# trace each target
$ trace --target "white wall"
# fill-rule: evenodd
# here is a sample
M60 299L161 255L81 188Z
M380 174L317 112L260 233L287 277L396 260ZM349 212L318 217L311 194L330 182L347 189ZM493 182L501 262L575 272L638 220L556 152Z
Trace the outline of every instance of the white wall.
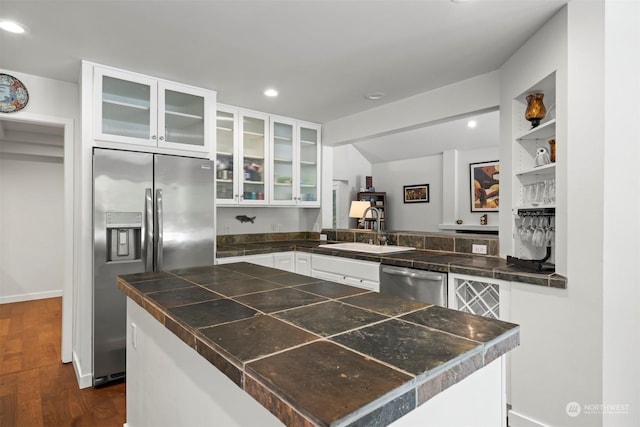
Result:
M356 148L351 145L343 145L341 146L333 147L333 180L343 181L347 186L348 200L352 201L356 200L357 192L366 185L366 176L372 176L372 166ZM356 228L356 219L348 219L350 201L339 214L342 223L349 224L349 228ZM373 185L377 185L375 178Z
M321 210L317 208L255 207L250 206L246 207L218 207L216 211L217 212L216 229L217 235L243 234L282 232L315 231L319 232L321 225ZM234 217L240 215L244 215L255 218L253 223L249 222L242 223Z
M598 310L589 300L589 293L600 293L592 284L587 286L571 272L567 290L549 289L514 283L511 289L511 321L521 325L521 345L510 354L511 366L510 402L513 406L509 421L513 427L526 426L529 419L534 425L573 426L599 425L598 420L578 420L568 416L565 407L571 402L596 401L600 399L599 355L598 337L601 326ZM566 7L556 15L507 61L501 70L501 159L512 159L513 140L512 123L512 103L514 98L556 69L557 141L561 141L556 169L558 188L557 193L558 233L555 243L560 243L562 234L566 240L566 221L561 221L566 212L567 194L565 161L568 153L567 126L567 26L568 12ZM501 184L500 245L502 254L513 254L513 215L508 207L512 205L512 182L505 180ZM513 170L510 162L504 162L501 172L501 176L512 176ZM556 245L556 260L562 258ZM593 268L583 268L584 272L593 272ZM566 269L566 264L556 266L562 270ZM586 252L578 249L577 254Z
M382 191L387 193L387 206L385 210L385 222L388 230L432 231L438 231L438 224L442 223L443 185L442 176L442 154L433 156L374 164L371 170L376 191ZM404 203L403 196L403 185L429 184L429 203Z
M470 164L474 163L499 160L500 151L498 146L472 150L451 150L443 153L443 188L442 223L452 225L459 219L468 225L480 225L480 218L485 212L471 212L470 175ZM488 225L498 226L498 212L488 212ZM502 180L507 178L501 174ZM499 201L502 202L502 196Z
M64 127L64 220L61 226L64 231L64 244L60 250L64 252L63 283L64 296L62 306L62 362L69 362L72 358L72 340L74 347L79 340L76 331L87 323L85 319L80 323L76 321L74 288L78 286L78 266L74 251L80 251L77 229L79 229L76 215L79 210L80 197L74 184L80 185L76 175L75 150L79 147L80 123L79 119L80 111L78 100L79 91L77 84L50 79L10 70L0 70L0 71L17 77L28 89L30 95L29 104L22 110L12 114L6 119ZM73 321L78 326L73 328Z
M605 116L604 152L603 225L604 244L603 275L603 403L627 405L627 414L608 413L603 416L604 426L639 426L640 422L640 355L640 269L638 262L640 258L640 175L636 172L640 159L640 105L637 101L640 97L640 13L640 2L625 2L611 1L605 3L605 96L604 100Z
M3 153L0 158L0 303L5 303L62 296L64 265L64 201L63 166L61 157L43 157Z
M603 426L603 410L597 407L609 404L630 405L631 413L606 416L608 425L638 425L638 375L637 361L640 357L638 349L638 320L624 314L605 317L603 307L603 294L612 296L604 305L613 311L638 312L638 289L637 255L627 263L614 261L620 254L631 255L639 236L621 232L617 225L612 227L621 239L606 246L607 224L621 223L630 202L637 202L640 191L637 180L633 183L632 164L637 163L637 130L634 139L635 159L613 164L607 160L607 120L616 116L615 111L605 110L605 94L609 88L605 84L604 42L607 36L603 1L573 1L544 27L507 62L501 71L503 100L500 111L504 114L501 145L504 158L511 155L510 107L513 97L557 68L557 139L559 148L557 170L559 244L556 251L557 266L568 278L568 289L558 290L519 285L512 286L511 305L511 320L521 325L521 346L511 353L511 402L515 413L509 420L514 427L527 425ZM615 173L609 178L605 165L624 173L624 194L605 191L621 184ZM620 150L613 158L629 157L632 152L625 143L611 141ZM500 221L506 230L512 230L510 211ZM569 415L566 409L574 401L582 413ZM619 84L627 92L633 80L637 81L637 68L632 80ZM609 354L612 362L623 362L621 366L608 366L603 354ZM509 232L501 235L501 248L508 247ZM637 20L626 21L626 30L637 29ZM612 269L608 278L602 266L608 263ZM639 220L636 216L627 218L631 222ZM620 285L617 280L635 284ZM608 394L617 400L609 400ZM638 98L628 93L627 97Z

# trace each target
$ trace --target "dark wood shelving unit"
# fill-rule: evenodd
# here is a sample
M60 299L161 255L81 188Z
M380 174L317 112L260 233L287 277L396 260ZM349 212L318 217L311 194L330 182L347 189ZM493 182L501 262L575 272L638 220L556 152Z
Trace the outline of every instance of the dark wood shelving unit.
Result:
M386 229L386 204L386 192L357 192L357 201L366 201L370 202L371 206L375 207L380 210L381 215L380 226L381 231ZM365 219L365 224L360 223L363 221L358 220L358 228L372 229L374 225L374 218L371 219Z

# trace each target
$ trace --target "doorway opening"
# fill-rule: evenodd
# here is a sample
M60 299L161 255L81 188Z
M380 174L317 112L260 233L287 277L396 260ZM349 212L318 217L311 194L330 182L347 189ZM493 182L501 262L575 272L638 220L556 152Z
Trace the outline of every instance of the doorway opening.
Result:
M0 243L0 304L57 297L62 296L61 343L60 361L67 363L72 361L72 336L73 246L73 120L25 113L14 116L3 116L0 120L0 192L2 199L0 206Z

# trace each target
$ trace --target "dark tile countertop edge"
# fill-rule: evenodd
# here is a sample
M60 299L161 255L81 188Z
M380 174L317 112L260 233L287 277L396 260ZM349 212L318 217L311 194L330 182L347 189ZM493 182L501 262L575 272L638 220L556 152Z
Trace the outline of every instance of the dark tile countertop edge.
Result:
M288 425L314 426L322 425L307 417L270 385L259 378L246 364L236 360L222 348L209 339L197 328L186 323L167 308L150 298L157 290L144 292L136 287L136 282L171 277L189 281L178 271L157 273L145 273L143 277L137 277L130 283L123 277L117 277L117 286L125 295L155 318L165 328L198 353L271 412ZM331 425L359 425L381 411L386 412L401 405L402 411L386 421L391 422L421 405L438 394L520 345L520 326L494 320L509 327L488 341L478 340L450 332L446 334L462 337L476 343L476 347L459 354L448 361L423 373L414 376L409 381L357 410L336 421ZM327 337L319 337L314 342L326 341ZM390 316L399 320L403 314ZM264 316L274 317L269 314L263 312ZM462 316L477 316L461 313ZM433 308L439 310L450 310L443 308ZM408 318L407 322L417 322ZM437 307L430 304L424 307ZM202 286L194 282L193 286ZM495 319L488 319L489 323Z
M448 273L464 274L472 276L483 277L553 288L567 289L568 278L553 272L536 272L528 271L516 265L510 264L502 257L477 255L418 249L412 251L382 255L351 251L345 251L320 247L320 245L331 243L342 243L335 241L303 240L281 241L233 244L217 244L216 258L265 254L279 252L296 251L328 255L375 262L387 265L406 267Z

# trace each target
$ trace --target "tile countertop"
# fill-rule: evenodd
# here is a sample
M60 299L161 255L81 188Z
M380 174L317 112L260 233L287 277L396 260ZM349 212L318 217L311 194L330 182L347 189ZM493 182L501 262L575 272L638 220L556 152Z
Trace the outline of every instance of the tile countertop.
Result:
M567 289L567 279L563 276L555 273L545 272L532 272L507 262L504 258L493 256L475 255L451 252L418 249L414 251L386 254L374 254L359 252L339 250L319 247L319 245L340 242L309 240L293 240L289 241L275 241L248 243L217 244L216 258L261 254L276 252L293 251L307 252L377 262L388 265L400 266L433 271L461 274L512 281L528 284L563 289Z
M374 418L377 425L386 425L406 414L442 391L519 345L519 326L514 324L334 283L267 267L243 262L162 272L126 275L118 278L118 286L126 295L151 314L162 324L252 396L287 425L338 425L355 422L359 425L369 425Z

